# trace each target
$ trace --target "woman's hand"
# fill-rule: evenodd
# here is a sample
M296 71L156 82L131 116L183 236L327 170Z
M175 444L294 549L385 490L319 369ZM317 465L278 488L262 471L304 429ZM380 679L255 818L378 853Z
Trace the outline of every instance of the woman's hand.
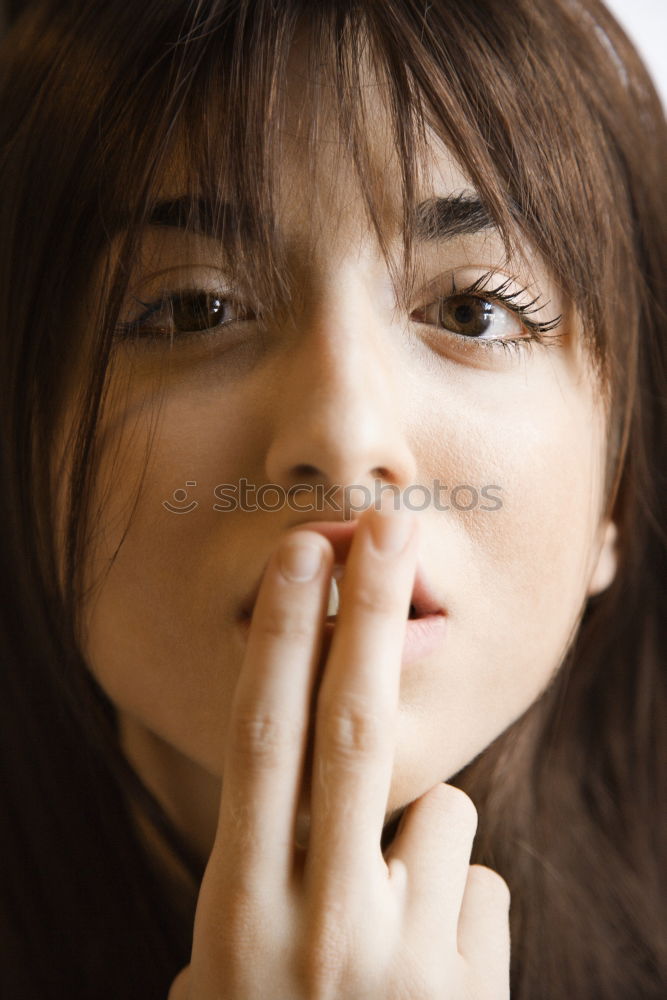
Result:
M454 787L440 783L409 806L386 857L380 847L393 763L403 638L415 571L417 543L414 521L408 513L370 511L361 518L346 564L337 624L318 692L316 682L333 555L330 543L319 534L301 528L288 533L268 563L255 609L229 729L217 835L201 886L195 920L191 962L174 981L168 1000L498 1000L509 997L509 890L500 875L469 862L477 815L470 798ZM295 845L295 826L309 740L313 742L309 840L305 851Z

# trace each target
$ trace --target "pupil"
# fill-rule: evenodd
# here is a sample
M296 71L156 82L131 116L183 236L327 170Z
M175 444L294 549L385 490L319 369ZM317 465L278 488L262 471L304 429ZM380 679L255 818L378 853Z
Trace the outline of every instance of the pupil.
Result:
M455 331L477 337L484 333L492 325L494 308L492 303L472 296L457 296L446 305L446 311L449 315L449 320Z
M181 332L203 331L219 324L223 308L223 301L218 296L210 295L181 296L173 305L173 319L176 329Z
M457 322L463 325L465 325L471 322L474 314L472 308L468 305L460 305L455 310L454 315Z

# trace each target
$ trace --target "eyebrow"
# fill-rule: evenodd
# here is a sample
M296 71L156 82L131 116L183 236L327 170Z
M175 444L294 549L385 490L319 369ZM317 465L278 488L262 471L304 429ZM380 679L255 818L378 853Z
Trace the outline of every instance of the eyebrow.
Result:
M216 206L208 199L185 195L181 197L160 200L151 207L147 221L149 226L181 229L200 235L219 238L222 232L236 227L240 219L239 213L235 211L229 203L221 203Z
M456 237L474 235L486 230L497 228L483 203L476 194L464 192L456 195L429 198L419 203L415 210L414 232L417 239L423 242L445 242ZM195 234L219 239L227 231L238 231L248 219L247 212L239 212L231 204L223 202L216 206L208 199L185 195L181 197L160 200L153 205L148 216L148 226L167 227L190 231Z
M415 234L418 240L425 242L445 242L456 237L475 235L488 229L498 229L483 203L475 193L462 193L457 195L429 198L418 205L416 211Z

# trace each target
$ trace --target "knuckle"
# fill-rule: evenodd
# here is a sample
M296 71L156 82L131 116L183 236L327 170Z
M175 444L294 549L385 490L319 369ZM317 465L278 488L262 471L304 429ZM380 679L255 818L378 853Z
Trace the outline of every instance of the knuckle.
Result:
M385 747L387 739L387 724L365 700L348 698L344 701L337 700L335 705L324 711L321 724L325 751L329 756L344 762L354 760L360 757L372 757Z
M306 986L306 995L310 998L320 998L329 1000L336 996L338 980L341 974L342 957L342 950L334 938L320 939L310 947L302 962L302 977Z
M310 913L309 930L305 938L301 958L302 975L306 985L308 1000L340 1000L342 993L341 986L344 981L348 989L351 984L350 977L354 968L353 978L364 980L364 960L367 956L360 954L355 942L360 938L353 913L355 908L344 902L333 885L323 890L317 905Z
M351 596L356 610L367 616L377 616L384 617L396 611L397 603L394 593L384 585L382 578L379 574L376 578L362 580L358 582Z
M269 921L266 911L259 908L254 910L248 905L237 905L220 908L215 920L209 925L206 946L209 958L216 968L224 969L225 989L229 991L229 996L246 996L248 987L248 971L255 959L258 939L264 934ZM265 943L268 951L273 942L269 941Z
M265 640L275 640L296 639L307 640L311 638L313 631L313 624L300 613L298 604L287 606L278 606L267 609L253 621L253 627L258 635Z
M293 748L297 738L296 727L286 719L282 719L271 713L251 712L239 711L232 722L231 743L234 754L246 763L268 766L278 763L287 751Z
M456 824L457 828L466 836L473 838L476 832L478 823L478 815L477 810L472 800L464 791L453 785L443 783L437 786L437 796L442 809L447 815L450 823Z
M396 997L407 1000L432 1000L437 997L453 996L451 979L441 967L440 963L427 964L413 957L396 984Z
M498 872L486 866L478 864L474 864L469 867L469 878L476 889L484 893L486 897L503 903L509 908L511 897L511 893L508 884Z

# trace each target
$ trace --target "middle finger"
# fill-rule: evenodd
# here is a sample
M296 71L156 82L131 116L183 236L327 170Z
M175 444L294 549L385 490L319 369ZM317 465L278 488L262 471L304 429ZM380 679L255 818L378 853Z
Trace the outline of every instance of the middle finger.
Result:
M317 703L311 798L311 825L307 867L310 883L333 878L338 886L342 880L354 884L367 873L370 859L382 859L380 843L392 771L402 652L414 578L417 551L415 522L409 511L371 510L360 520L345 568L339 613Z

